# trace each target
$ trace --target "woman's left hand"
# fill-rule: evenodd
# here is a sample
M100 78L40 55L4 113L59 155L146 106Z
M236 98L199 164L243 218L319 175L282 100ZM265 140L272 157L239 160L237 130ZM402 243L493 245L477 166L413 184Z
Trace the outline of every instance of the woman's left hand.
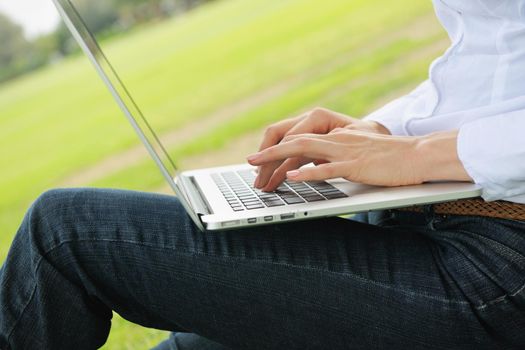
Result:
M277 161L294 160L298 163L293 171L286 162L276 170L263 190L272 191L287 178L293 181L325 180L342 177L350 181L372 185L395 186L420 184L426 181L446 179L450 180L471 181L457 157L456 147L457 131L440 133L419 137L405 137L368 133L342 128L325 135L307 134L288 136L279 144L248 157L248 161L251 165L258 166ZM300 167L311 162L316 163L315 167Z

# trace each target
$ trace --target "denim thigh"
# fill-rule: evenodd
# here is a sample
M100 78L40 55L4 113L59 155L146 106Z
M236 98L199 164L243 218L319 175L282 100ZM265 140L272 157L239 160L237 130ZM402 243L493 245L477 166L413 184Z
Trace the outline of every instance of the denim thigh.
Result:
M42 196L28 213L18 233L0 277L0 343L49 344L63 348L90 349L106 340L112 309L129 320L148 327L197 333L233 349L350 349L412 348L430 349L461 348L484 349L525 347L524 283L525 224L519 222L469 217L449 217L391 212L391 218L376 225L338 218L332 218L218 232L200 232L193 224L175 197L114 190L53 190Z

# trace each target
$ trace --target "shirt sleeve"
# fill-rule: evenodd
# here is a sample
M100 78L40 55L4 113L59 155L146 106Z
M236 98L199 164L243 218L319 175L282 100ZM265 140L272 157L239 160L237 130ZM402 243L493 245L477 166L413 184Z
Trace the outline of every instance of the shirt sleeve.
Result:
M482 198L489 201L502 199L525 203L525 109L480 119L463 124L459 130L458 141L458 155L467 172L473 180L483 188Z
M387 104L381 108L364 117L364 120L374 121L379 123L389 130L392 135L404 136L408 135L404 127L404 120L410 107L430 86L428 79L410 93Z

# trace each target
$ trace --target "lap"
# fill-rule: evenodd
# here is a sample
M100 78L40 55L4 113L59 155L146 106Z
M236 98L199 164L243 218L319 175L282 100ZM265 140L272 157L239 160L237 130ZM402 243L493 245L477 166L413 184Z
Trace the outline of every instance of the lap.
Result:
M360 348L406 346L437 348L475 342L490 347L497 344L486 328L499 327L481 313L502 295L523 297L517 293L524 277L512 275L512 281L501 281L497 274L510 274L523 264L519 252L496 239L468 231L468 222L444 223L373 225L337 218L332 218L219 232L200 232L189 219L176 197L110 190L59 190L47 193L32 209L46 212L47 224L59 225L54 234L44 238L43 248L48 256L64 264L64 273L69 274L100 300L129 320L151 327L195 332L234 348ZM507 268L489 266L493 262L518 265ZM73 254L81 267L67 264ZM511 308L502 311L515 318L516 310Z

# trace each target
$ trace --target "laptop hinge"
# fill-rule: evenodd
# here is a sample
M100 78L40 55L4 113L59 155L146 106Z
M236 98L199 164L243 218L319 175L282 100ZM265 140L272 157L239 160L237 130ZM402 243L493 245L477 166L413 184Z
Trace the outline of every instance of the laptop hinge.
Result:
M194 209L197 214L204 215L211 214L212 211L194 177L190 175L190 177L182 175L180 177L183 183L185 193L191 205Z

